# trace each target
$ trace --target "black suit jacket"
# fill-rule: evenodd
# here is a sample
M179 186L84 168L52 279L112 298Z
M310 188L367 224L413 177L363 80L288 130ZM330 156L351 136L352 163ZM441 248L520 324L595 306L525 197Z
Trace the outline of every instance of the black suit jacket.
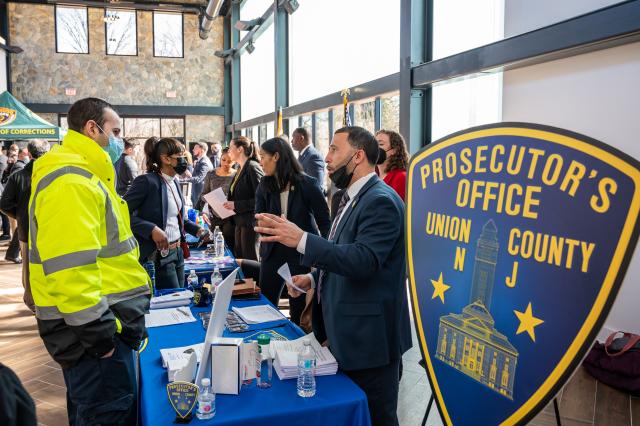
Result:
M234 211L237 213L232 217L233 221L236 226L253 227L254 221L256 192L259 183L264 174L263 170L258 162L254 160L248 160L242 169L238 173L234 185L233 180L228 195L228 200L234 202Z
M396 192L377 177L373 175L343 212L332 242L312 234L308 234L302 265L319 268L313 273L317 284L320 269L326 270L321 290L321 299L319 305L316 291L313 309L313 330L320 341L328 339L331 350L341 368L348 371L380 367L400 358L412 345L406 286L406 274L404 240L404 204Z
M328 206L315 178L303 174L297 184L291 186L288 198L287 213L287 219L300 227L303 231L326 237L329 232L331 224ZM280 216L282 214L280 194L266 191L262 182L257 188L255 213L269 213ZM262 261L268 260L271 254L274 245L280 243L260 243L260 255ZM297 249L291 249L295 255Z
M156 245L150 234L156 225L162 230L166 229L168 202L168 193L167 188L162 179L157 173L146 173L135 178L126 194L123 198L128 204L131 217L131 228L140 246L140 261L145 262L150 255L156 250ZM185 231L195 236L200 228L194 223L188 220L187 217L184 198L177 179L174 184L182 204Z
M31 178L34 161L30 161L24 168L11 174L5 186L0 199L0 210L10 217L17 219L18 225L18 237L21 242L28 242L29 221L28 223L28 207L31 190Z

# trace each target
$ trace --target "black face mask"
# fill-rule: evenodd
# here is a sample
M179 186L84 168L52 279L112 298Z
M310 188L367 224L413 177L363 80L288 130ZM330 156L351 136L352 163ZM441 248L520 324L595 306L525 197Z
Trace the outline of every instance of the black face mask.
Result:
M347 172L347 167L353 158L356 154L354 153L347 163L337 169L331 174L329 176L330 179L338 189L346 189L350 183L352 179L355 169L350 172L351 173Z
M172 166L175 171L178 175L182 175L187 169L188 166L187 161L185 157L178 157L176 166Z

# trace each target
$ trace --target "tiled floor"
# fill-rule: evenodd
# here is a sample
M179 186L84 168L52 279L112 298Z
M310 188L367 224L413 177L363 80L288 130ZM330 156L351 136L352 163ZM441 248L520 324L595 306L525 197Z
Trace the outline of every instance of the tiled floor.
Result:
M62 374L57 364L51 360L38 335L34 318L22 302L22 291L20 276L21 266L0 260L0 361L14 370L36 403L39 425L60 426L68 424L66 412L65 389ZM630 397L596 381L580 368L558 397L563 425L576 426L640 426L640 399ZM400 386L398 413L400 424L404 426L420 426L431 392L424 370L417 364L421 357L417 340L414 333L414 347L404 355L404 371ZM536 426L555 426L555 419L552 403L530 423ZM427 422L428 426L434 426L442 424L434 403ZM0 259L4 259L5 243L0 246Z

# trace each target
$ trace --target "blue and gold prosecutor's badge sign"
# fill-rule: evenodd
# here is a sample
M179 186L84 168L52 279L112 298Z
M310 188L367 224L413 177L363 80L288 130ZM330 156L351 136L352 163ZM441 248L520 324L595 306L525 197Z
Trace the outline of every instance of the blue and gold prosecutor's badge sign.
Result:
M430 381L442 418L446 424L492 425L525 423L547 404L562 387L587 352L610 309L637 241L640 204L640 164L626 155L591 138L554 128L523 123L505 123L469 129L429 145L411 159L408 175L407 208L407 250L416 325Z
M179 381L170 383L167 386L168 397L172 406L177 414L176 421L180 422L180 420L190 419L192 411L196 404L198 392L198 386L192 383Z

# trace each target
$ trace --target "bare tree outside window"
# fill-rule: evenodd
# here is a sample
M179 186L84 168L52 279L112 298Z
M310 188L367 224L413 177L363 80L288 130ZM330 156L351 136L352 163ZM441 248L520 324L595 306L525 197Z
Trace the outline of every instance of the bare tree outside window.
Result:
M162 137L184 137L184 119L180 118L172 119L161 119L161 129Z
M160 118L124 118L124 136L128 138L146 138L154 136L158 137L160 134Z
M161 57L183 57L183 18L181 14L169 13L164 13L154 12L153 16L154 22L154 56Z
M55 12L56 16L56 44L57 52L64 53L80 53L84 54L89 53L88 38L88 25L87 8L79 7L56 6Z
M107 9L105 13L107 54L112 55L137 55L137 40L136 11L114 10Z

